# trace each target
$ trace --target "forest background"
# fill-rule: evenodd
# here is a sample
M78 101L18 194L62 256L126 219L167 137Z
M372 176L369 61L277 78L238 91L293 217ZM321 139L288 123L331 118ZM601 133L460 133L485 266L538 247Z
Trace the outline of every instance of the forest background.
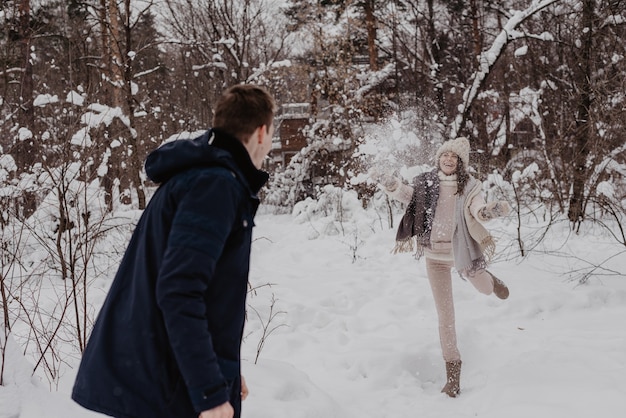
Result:
M276 123L282 123L291 104L306 109L305 146L286 160L275 156L266 163L273 176L262 192L264 203L278 213L290 212L299 201L331 199L339 191L355 192L364 207L375 201L391 228L399 208L383 198L365 174L373 165L397 172L410 182L412 168L430 165L433 151L444 139L464 135L471 140L474 175L492 186L487 193L512 201L520 224L533 213L548 225L565 218L575 234L584 222L596 224L614 241L620 255L626 246L626 175L626 0L556 0L484 1L428 0L185 0L1 1L0 6L0 294L0 386L4 380L7 341L15 340L33 365L33 372L56 386L69 354L60 349L70 344L76 353L82 352L95 314L88 298L89 283L112 272L124 248L99 247L105 236L127 236L133 222L119 213L144 209L155 186L144 177L143 160L149 151L172 138L188 137L211 126L213 104L224 88L240 82L266 85L281 106ZM51 278L59 284L57 302L51 306L38 300ZM519 251L523 257L528 245L520 234Z

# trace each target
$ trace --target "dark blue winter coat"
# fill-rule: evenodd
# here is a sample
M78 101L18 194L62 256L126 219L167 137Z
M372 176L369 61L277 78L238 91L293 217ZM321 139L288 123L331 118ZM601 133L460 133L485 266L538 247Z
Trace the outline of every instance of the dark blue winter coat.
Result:
M255 168L246 149L238 140L216 130L210 130L197 139L169 142L149 155L145 165L147 176L160 185L139 220L93 329L84 352L71 397L84 407L116 417L156 417L197 418L198 414L230 400L239 416L240 400L240 349L244 324L253 219L259 204L257 193L267 180L268 174Z

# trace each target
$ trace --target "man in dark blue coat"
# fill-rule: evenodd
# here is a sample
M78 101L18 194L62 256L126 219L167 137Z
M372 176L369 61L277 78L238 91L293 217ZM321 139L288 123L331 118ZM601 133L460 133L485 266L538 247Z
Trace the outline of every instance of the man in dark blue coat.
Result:
M238 85L226 90L216 105L213 128L198 138L173 141L162 146L148 156L145 166L148 177L160 185L138 223L95 324L84 352L71 397L86 408L116 417L221 418L240 417L241 397L247 396L247 388L240 374L240 349L244 323L253 221L259 202L257 194L269 177L260 168L271 147L275 101L264 88L248 85Z

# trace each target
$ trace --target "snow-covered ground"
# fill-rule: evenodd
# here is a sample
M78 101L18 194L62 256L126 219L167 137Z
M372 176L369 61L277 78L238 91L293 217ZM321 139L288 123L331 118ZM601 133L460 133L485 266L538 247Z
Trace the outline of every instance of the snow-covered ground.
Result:
M626 252L598 228L571 236L567 224L553 226L550 233L523 260L518 254L514 218L494 222L492 226L501 250L491 270L508 284L512 293L507 301L481 295L459 277L454 281L458 339L463 361L460 397L452 400L439 392L446 378L438 338L436 314L422 259L418 262L411 254L391 255L395 231L373 216L341 222L322 217L308 221L302 216L263 214L257 215L252 263L249 319L243 349L243 371L251 391L243 412L245 418L453 418L589 418L623 418L626 410ZM9 349L10 386L0 387L0 417L40 418L73 418L98 416L76 406L69 398L73 377L71 369L65 373L56 392L30 378L25 360ZM533 225L526 223L523 231L529 241ZM583 284L578 280L599 265ZM264 340L262 327L267 326Z

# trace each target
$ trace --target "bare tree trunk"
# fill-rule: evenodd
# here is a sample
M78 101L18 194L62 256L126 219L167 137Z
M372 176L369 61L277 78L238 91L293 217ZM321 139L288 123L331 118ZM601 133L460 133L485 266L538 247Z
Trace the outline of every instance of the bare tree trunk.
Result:
M123 72L124 63L126 58L122 53L121 33L122 25L120 21L120 12L116 0L108 0L108 12L110 33L109 40L109 49L111 56L111 68L113 88L112 106L123 108L124 101L123 96L124 81Z
M110 106L121 108L128 117L131 128L135 126L134 114L135 108L135 101L132 89L132 80L133 76L132 61L129 54L132 50L132 28L130 22L131 11L130 0L123 0L123 15L116 0L101 0L100 20L105 68L106 73L109 78ZM131 132L126 146L112 151L108 164L109 170L102 180L108 208L112 210L114 206L114 189L119 188L121 201L125 204L132 204L131 189L136 189L139 209L144 209L146 205L146 197L140 175L143 166L137 136ZM117 131L119 124L115 124L107 129ZM121 168L127 157L129 163L126 169ZM123 125L118 133L110 132L112 137L122 133Z
M8 303L7 289L5 285L5 277L0 271L0 302L2 306L3 325L2 326L5 333L11 329L9 318ZM0 377L2 376L0 373Z
M35 132L35 122L33 101L34 93L33 68L31 53L31 45L32 35L30 17L30 0L20 0L18 11L19 15L19 28L20 54L23 65L23 71L20 86L20 93L18 115L18 120L20 128L27 128L30 132ZM20 172L29 170L33 166L37 159L39 147L35 138L32 135L24 139L22 137L18 140L13 153L15 157L16 163ZM36 210L37 204L37 200L36 193L31 191L23 191L20 204L23 216L28 217Z
M511 105L510 101L511 93L511 86L507 81L505 71L500 73L501 78L499 81L504 93L502 102L503 106L502 112L505 126L505 143L502 149L502 154L504 159L503 163L506 164L511 158L511 145L512 140L511 135ZM501 20L501 16L498 14L498 26L501 31L503 26Z
M591 123L589 119L591 103L591 54L593 39L594 0L584 0L582 15L582 40L581 57L578 67L578 75L579 99L576 120L576 128L574 140L573 159L572 163L574 167L572 189L572 194L570 198L568 216L574 229L582 222L584 215L584 193L585 183L588 176L588 170L586 166L587 157L589 152Z
M435 26L435 16L433 0L427 0L428 14L428 47L427 49L431 58L431 70L436 74L434 78L438 81L441 70L441 47L440 47ZM445 120L446 112L443 84L435 82L434 84L438 114L441 120Z
M107 0L100 0L99 5L99 21L101 41L102 69L106 78L112 78L111 71L113 64L110 48L110 37L108 23L108 11ZM113 211L113 190L114 184L111 171L111 161L107 162L109 169L101 180L102 187L104 188L105 194L104 198L109 211ZM103 89L104 101L110 103L112 100L112 87L108 82L102 83Z
M111 78L110 70L112 66L112 60L110 51L109 30L107 22L108 22L107 13L108 9L107 4L107 0L100 0L99 17L100 34L101 38L102 67L107 78ZM106 99L109 99L111 88L108 83L104 83L103 88Z
M127 113L131 128L135 126L135 100L132 89L133 69L133 62L130 57L130 53L133 49L132 28L130 22L131 11L130 6L130 0L124 0L124 17L125 21L121 27L124 29L124 44L126 49L122 55L120 50L120 58L123 58L123 71L124 93ZM129 189L132 185L137 193L139 209L145 209L146 205L146 196L141 178L139 174L143 168L143 162L140 157L139 148L139 139L137 135L131 133L126 150L130 156L130 170L126 175L127 179L122 181Z
M478 8L476 4L476 0L470 0L470 8L472 24L473 44L474 48L473 48L475 56L477 57L481 55L483 44L480 29L481 26L479 20Z
M364 5L365 13L366 25L368 36L368 46L370 69L372 71L378 71L378 55L375 41L377 35L376 22L374 14L374 0L366 0Z
M125 87L126 108L128 115L131 127L135 127L135 101L132 89L132 81L133 75L132 60L128 54L133 50L132 37L132 33L130 21L131 12L130 5L130 0L124 0L124 4L125 8L124 13L125 21L123 25L125 33L125 42L126 50L123 55L124 59L124 75L123 79ZM141 181L140 173L143 168L143 163L140 157L138 139L137 135L131 134L127 148L130 155L131 169L129 175L129 182L133 184L137 194L139 209L144 209L146 205L146 198L142 180Z
M30 0L21 0L19 4L19 28L20 50L23 61L24 69L21 84L21 101L20 105L19 120L21 126L33 130L34 126L34 119L33 96L34 87L33 82L33 67L30 52L31 42L30 15ZM29 156L23 156L26 160L30 160Z

